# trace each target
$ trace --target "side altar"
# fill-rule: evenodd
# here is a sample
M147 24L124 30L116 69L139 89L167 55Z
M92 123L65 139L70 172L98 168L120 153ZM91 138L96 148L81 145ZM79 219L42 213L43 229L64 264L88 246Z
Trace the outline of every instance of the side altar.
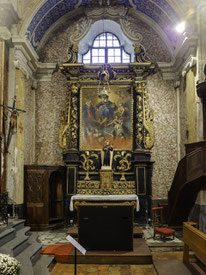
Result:
M145 59L144 49L139 45L135 45L135 63L111 65L110 64L96 65L83 64L77 62L77 44L69 48L68 54L69 59L59 68L66 77L68 81L67 100L65 103L65 108L61 113L61 125L59 131L59 144L62 149L63 157L67 171L66 180L65 211L67 221L73 218L78 213L69 211L69 207L72 196L77 195L104 195L105 197L111 195L137 195L139 200L140 207L139 211L135 213L134 219L137 224L146 224L151 217L151 199L152 191L151 182L153 162L151 160L151 149L154 144L153 111L150 108L148 99L147 82L147 76L155 72L155 66Z

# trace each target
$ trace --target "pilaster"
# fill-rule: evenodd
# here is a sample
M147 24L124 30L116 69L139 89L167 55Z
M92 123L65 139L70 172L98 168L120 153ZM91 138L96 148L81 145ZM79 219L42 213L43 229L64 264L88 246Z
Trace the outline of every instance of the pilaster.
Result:
M18 22L18 17L11 3L8 3L8 1L2 0L0 4L0 105L7 105L8 101L8 73L9 51L9 45L11 38L11 34L10 30L12 25ZM7 191L6 182L7 165L7 161L5 149L5 133L7 129L6 120L3 127L3 106L1 106L0 111L0 176L1 188L0 192L4 192ZM5 115L7 115L7 111L8 110L4 109Z
M181 132L180 121L180 81L176 81L174 87L176 91L176 98L177 102L176 100L177 108L177 161L179 162L181 158L181 137L180 130Z

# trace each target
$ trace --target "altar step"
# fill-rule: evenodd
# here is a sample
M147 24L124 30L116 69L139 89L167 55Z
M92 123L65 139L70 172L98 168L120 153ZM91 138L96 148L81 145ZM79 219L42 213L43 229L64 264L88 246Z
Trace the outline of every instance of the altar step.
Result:
M142 227L134 226L133 231L133 237L136 238L142 238L144 233L143 232L141 228ZM71 235L74 238L78 238L78 228L76 224L75 226L69 227L68 232L67 230L67 234Z
M134 248L133 251L88 251L87 250L86 255L84 255L77 251L77 264L130 264L141 264L143 265L148 264L152 264L152 255L149 248L147 244L143 238L134 238L133 240L133 244ZM74 263L74 247L68 256L65 258L66 257L62 257L62 262L66 262L72 264Z

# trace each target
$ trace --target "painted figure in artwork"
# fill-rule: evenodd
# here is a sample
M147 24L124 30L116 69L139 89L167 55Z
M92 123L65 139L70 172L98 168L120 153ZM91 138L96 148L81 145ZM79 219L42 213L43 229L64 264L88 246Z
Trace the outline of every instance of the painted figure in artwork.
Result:
M108 89L107 90L105 86L97 88L90 87L82 89L81 94L81 110L82 110L80 119L81 125L81 134L80 145L81 149L87 150L91 150L98 149L102 151L103 143L107 140L116 148L124 149L126 148L128 149L132 147L132 140L131 136L132 130L131 118L132 108L131 100L132 96L130 88L125 88L113 87L111 91L108 87Z
M100 121L100 125L103 125L109 122L114 117L114 113L117 108L116 104L109 100L109 96L107 91L106 90L104 86L101 92L100 91L99 97L101 100L96 106L96 107L99 111Z

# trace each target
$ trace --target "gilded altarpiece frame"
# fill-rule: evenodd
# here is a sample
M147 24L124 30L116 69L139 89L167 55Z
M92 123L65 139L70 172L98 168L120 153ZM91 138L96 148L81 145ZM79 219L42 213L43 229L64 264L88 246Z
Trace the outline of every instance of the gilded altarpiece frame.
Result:
M140 203L140 212L136 213L136 217L141 224L147 223L149 217L151 217L151 182L152 172L151 149L154 143L153 112L149 106L146 82L146 77L154 72L155 66L142 58L136 58L136 62L125 65L86 65L79 63L72 63L68 61L60 67L62 73L66 76L68 81L67 102L62 121L59 134L59 143L63 150L63 159L68 169L75 167L76 174L75 181L69 178L66 183L70 185L69 190L75 190L76 194L88 194L92 195L99 194L138 194ZM101 150L105 140L109 140L113 145L114 150L112 170L111 174L113 179L109 186L102 186L100 177L101 165ZM99 94L104 89L108 95L107 99L109 102L107 111L111 113L106 120L101 114L105 111L102 106L101 101ZM142 173L142 167L144 167L144 173ZM68 202L71 195L68 194Z

